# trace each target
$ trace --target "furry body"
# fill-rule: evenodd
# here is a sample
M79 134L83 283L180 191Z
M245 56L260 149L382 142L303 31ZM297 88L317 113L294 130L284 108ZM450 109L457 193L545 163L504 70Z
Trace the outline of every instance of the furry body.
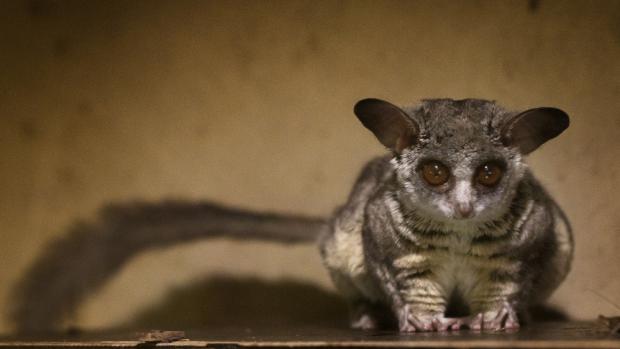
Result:
M378 302L390 306L402 331L440 329L450 300L457 294L468 307L471 314L482 314L482 326L497 329L504 327L509 319L493 322L508 304L515 313L525 314L528 308L545 300L560 283L569 271L573 250L573 242L568 223L557 206L529 173L523 179L507 212L498 220L469 225L460 225L446 223L442 226L421 217L402 198L395 179L395 171L389 158L378 158L367 165L346 205L341 208L320 240L322 257L336 286L348 299L353 311L352 325L363 328L376 326L377 315L370 312Z
M535 179L521 157L560 132L568 125L553 129L565 117L543 110L541 115L523 114L531 120L523 120L492 102L472 99L459 101L441 99L424 101L421 105L402 110L381 100L364 100L355 107L358 117L382 142L394 151L392 156L374 160L368 164L356 183L347 203L337 211L320 243L323 259L336 285L351 302L353 327L376 327L378 318L372 313L372 302L388 305L397 320L401 331L419 331L457 329L461 327L497 329L519 327L518 314L524 315L526 308L544 301L568 274L573 253L573 241L569 225L559 208ZM421 179L420 168L430 159L442 162L453 174L443 185L433 186ZM476 169L490 161L503 164L504 177L491 187L475 183ZM448 317L448 307L458 303L463 317ZM398 118L405 118L400 131L392 129ZM521 140L508 139L510 132L522 132ZM389 124L381 124L389 114ZM467 207L465 215L461 214L463 205Z
M369 99L358 102L355 109L358 118L391 151L391 155L372 160L361 173L345 205L336 210L330 220L245 211L207 203L168 202L161 204L118 205L104 211L99 222L76 225L68 236L52 244L30 269L16 289L16 302L12 314L19 331L33 332L54 329L63 316L71 313L80 301L108 278L130 257L145 249L216 236L294 242L318 241L323 260L335 284L351 306L353 328L375 328L386 315L403 331L455 330L464 327L494 330L519 327L519 315L524 315L527 308L545 300L565 277L569 269L573 251L571 230L562 212L532 175L522 157L568 127L568 116L555 108L538 108L519 113L508 112L493 102L473 99L455 101L448 99L427 100L418 106L401 109L385 101ZM425 173L431 160L431 174L444 175L443 181L430 185ZM499 171L503 175L489 185L490 175Z

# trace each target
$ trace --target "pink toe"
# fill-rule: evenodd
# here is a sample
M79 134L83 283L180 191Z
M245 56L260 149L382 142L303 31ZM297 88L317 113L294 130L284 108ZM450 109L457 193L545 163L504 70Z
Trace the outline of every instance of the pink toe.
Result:
M505 328L508 329L518 329L520 326L518 322L511 321L507 321L505 325Z

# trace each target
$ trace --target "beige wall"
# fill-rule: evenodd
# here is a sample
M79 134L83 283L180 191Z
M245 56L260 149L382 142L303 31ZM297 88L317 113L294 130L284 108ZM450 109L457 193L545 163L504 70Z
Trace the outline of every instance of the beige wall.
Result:
M366 159L383 151L355 119L350 109L357 99L374 95L403 105L425 97L479 97L497 100L514 109L546 105L564 108L573 118L569 131L531 156L531 166L565 208L575 227L577 248L573 272L552 300L580 319L618 312L591 290L620 303L620 203L620 1L399 1L383 2L353 1L117 2L32 0L0 2L0 255L0 310L7 309L9 288L50 239L62 235L65 227L79 217L90 217L104 202L134 198L155 199L166 197L207 198L246 207L325 215L345 198L356 172ZM168 290L219 272L272 279L291 278L331 288L313 246L291 247L211 241L152 252L139 256L100 292L85 303L75 323L88 327L113 326L162 300ZM1 318L0 333L10 330L9 322Z

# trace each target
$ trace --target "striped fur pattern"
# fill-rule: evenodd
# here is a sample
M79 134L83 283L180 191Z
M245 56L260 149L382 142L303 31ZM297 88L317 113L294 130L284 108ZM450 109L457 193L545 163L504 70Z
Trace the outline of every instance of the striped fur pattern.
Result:
M352 326L371 329L377 326L377 316L366 310L373 308L369 304L387 304L402 331L421 331L455 329L467 326L476 329L500 329L518 327L527 307L542 302L559 284L568 272L573 252L573 243L569 225L562 212L528 170L518 149L501 143L500 126L513 115L492 102L477 100L428 100L418 107L406 109L406 114L416 121L420 139L403 152L374 160L363 171L348 201L333 217L329 230L321 238L321 249L325 263L336 285L349 298L353 311ZM440 160L452 169L454 182L448 190L434 190L423 182L416 170L421 162L429 158ZM477 187L471 183L477 165L489 158L504 162L506 170L501 182L493 189ZM460 219L457 210L458 204L462 199L472 204L475 213L472 218ZM451 314L455 303L459 304L458 314Z

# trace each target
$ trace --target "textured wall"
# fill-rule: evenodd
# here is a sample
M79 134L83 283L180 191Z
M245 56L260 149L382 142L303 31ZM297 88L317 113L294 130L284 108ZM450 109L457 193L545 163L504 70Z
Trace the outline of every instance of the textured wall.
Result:
M567 211L576 232L577 250L573 273L552 299L576 317L587 318L613 311L593 290L619 303L620 285L620 203L620 1L407 1L402 2L332 1L134 2L33 0L0 2L0 301L0 310L6 309L10 287L51 238L58 237L74 219L91 217L103 202L136 198L156 200L164 197L209 198L246 207L325 215L344 199L360 165L383 150L352 116L351 107L360 98L374 96L405 104L426 97L475 97L495 99L514 109L545 105L561 107L572 116L571 129L530 157L531 166ZM313 246L292 247L211 241L146 253L133 260L122 273L84 304L75 323L89 327L113 326L162 301L170 290L218 273L277 280L284 278L331 288ZM1 318L0 332L11 329L7 319Z

